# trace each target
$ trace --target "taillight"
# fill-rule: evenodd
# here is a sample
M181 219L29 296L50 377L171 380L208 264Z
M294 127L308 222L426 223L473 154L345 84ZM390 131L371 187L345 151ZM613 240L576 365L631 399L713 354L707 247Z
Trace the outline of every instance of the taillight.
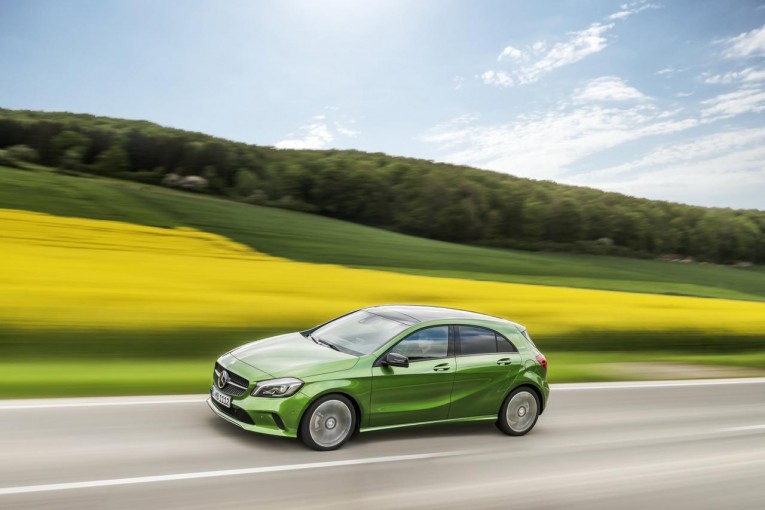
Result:
M547 371L548 363L544 355L540 353L536 357L536 361Z

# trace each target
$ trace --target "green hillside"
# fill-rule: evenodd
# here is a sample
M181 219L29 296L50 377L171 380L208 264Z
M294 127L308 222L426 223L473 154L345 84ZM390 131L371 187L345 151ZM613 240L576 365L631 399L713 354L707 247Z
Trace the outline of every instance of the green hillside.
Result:
M425 238L474 245L530 250L651 258L674 253L709 262L727 264L738 262L765 263L765 211L699 207L639 198L582 187L515 177L507 174L431 161L350 150L285 150L242 143L139 121L69 113L0 109L0 165L26 167L31 161L63 170L196 191L247 203L307 212ZM566 276L590 278L588 271L520 269L525 265L521 256L513 260L512 273L530 276ZM471 272L508 273L508 268L497 262L467 268ZM383 265L416 269L432 267L430 262L402 264L393 258ZM608 278L633 280L616 265L607 268ZM446 259L433 261L437 270L453 269L447 254ZM701 275L698 284L716 286L717 278ZM550 263L567 265L572 259L547 258ZM530 255L531 266L537 266L540 259Z
M424 239L305 213L246 204L203 195L180 192L161 187L105 178L64 175L39 166L35 171L0 167L0 208L24 209L60 215L116 220L164 227L187 226L220 234L269 254L310 262L331 263L410 273L523 283L750 300L765 300L765 270L761 266L737 268L706 264L689 264L600 256L519 251L484 248Z

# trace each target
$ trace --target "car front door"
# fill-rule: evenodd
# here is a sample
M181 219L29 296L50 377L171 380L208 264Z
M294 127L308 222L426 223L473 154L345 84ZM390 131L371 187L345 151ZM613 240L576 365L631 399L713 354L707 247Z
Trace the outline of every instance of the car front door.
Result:
M386 366L378 362L372 369L372 381L370 426L375 427L443 420L448 417L451 393L455 375L456 364L451 343L449 326L432 326L415 331L403 339L388 351L406 356L409 361L409 367Z
M452 401L448 418L461 418L497 415L504 398L521 368L521 357L514 345L504 336L490 329L476 326L455 326L456 374L452 394Z

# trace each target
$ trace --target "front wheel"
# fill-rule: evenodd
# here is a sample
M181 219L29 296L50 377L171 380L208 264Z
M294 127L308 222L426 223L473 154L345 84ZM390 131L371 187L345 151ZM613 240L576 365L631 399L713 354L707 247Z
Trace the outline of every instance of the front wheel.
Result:
M299 429L299 437L307 447L321 451L326 451L338 449L349 439L354 430L357 418L353 404L345 397L341 395L328 395L320 398L310 405L303 417Z
M505 400L500 411L497 424L498 428L508 435L519 436L526 434L533 428L537 421L539 415L540 403L536 393L532 390L526 387L522 387L512 391Z

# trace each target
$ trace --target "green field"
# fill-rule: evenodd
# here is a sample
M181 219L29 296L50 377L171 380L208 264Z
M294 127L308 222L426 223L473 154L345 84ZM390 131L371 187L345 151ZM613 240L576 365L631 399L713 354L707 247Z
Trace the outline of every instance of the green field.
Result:
M688 264L601 256L502 250L447 243L409 236L323 217L279 209L262 207L123 181L88 177L64 176L45 169L23 170L0 167L0 208L24 209L59 215L114 220L164 227L188 226L222 235L269 254L302 261L338 264L417 274L533 284L761 301L765 300L765 267L736 268L705 264Z
M0 167L0 208L29 210L64 216L114 220L163 227L188 226L222 235L266 253L300 261L337 264L414 274L519 283L758 301L765 301L765 267L735 268L704 264L686 264L601 256L500 250L433 241L308 214L244 204L222 199L111 179L62 175L45 168L23 170ZM61 328L13 329L0 325L0 397L174 393L204 393L214 356L244 342L281 332L276 330L208 329L157 331L69 330ZM701 368L713 366L747 369L740 375L765 372L765 339L755 336L716 338L713 332L677 334L655 331L624 332L580 331L575 338L550 336L540 339L551 362L550 378L553 382L669 378L647 372L642 377L624 366L683 364L699 367L698 377L710 375ZM37 374L31 382L26 375ZM310 324L294 324L296 329Z

